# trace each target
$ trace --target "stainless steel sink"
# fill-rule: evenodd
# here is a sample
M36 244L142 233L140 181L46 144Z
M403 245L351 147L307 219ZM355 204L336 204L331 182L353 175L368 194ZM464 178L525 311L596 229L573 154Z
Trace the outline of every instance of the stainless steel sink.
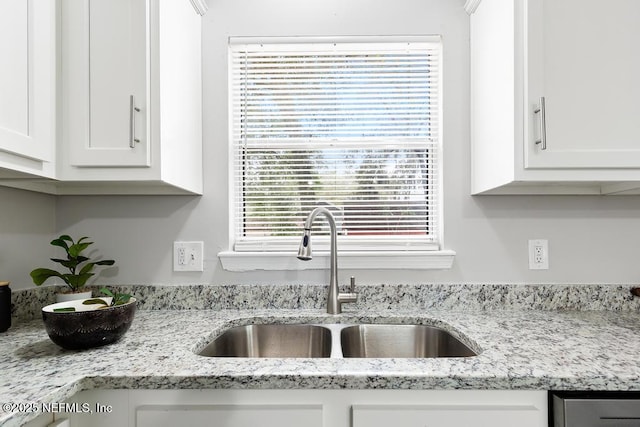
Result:
M369 324L349 326L341 330L341 342L343 357L348 358L422 358L445 357L470 357L478 354L448 332L439 328L422 325L393 325Z
M459 357L477 356L477 353L447 331L439 328L425 325L373 324L348 325L344 324L253 324L231 328L225 331L197 354L204 356L217 357L266 358L413 358Z
M303 324L266 324L264 325L248 325L231 328L218 337L197 354L204 356L219 357L292 358L325 358L331 356L331 331L325 327Z

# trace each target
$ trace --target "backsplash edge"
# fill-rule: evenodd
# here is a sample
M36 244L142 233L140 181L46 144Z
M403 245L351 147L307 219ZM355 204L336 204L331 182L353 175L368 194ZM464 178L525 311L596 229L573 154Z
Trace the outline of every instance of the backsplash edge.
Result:
M358 303L345 306L359 309L376 310L429 309L466 311L514 309L519 310L585 310L632 311L640 309L640 298L635 298L630 294L631 285L591 284L570 285L538 284L525 285L519 284L415 284L410 285L396 284L360 285ZM132 293L138 300L138 308L145 310L212 310L233 309L243 310L256 309L324 309L327 290L325 285L249 285L245 284L231 285L186 284L182 285L118 285L109 287L118 291ZM39 318L41 307L55 302L55 294L60 288L56 286L46 286L12 292L12 317L14 321L26 321ZM99 286L93 286L95 296Z

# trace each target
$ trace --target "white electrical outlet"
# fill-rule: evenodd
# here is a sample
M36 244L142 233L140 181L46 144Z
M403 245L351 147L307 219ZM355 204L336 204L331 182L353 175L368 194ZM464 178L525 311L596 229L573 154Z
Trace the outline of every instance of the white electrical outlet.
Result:
M549 269L549 261L548 240L544 239L537 239L533 240L529 240L529 269L536 270Z
M173 246L174 261L173 264L173 271L203 271L203 242L201 241L184 242L176 241Z

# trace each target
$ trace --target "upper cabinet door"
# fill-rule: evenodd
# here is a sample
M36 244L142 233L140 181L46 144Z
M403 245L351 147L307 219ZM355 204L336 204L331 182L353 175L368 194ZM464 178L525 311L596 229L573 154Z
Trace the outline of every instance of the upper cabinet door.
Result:
M55 129L55 70L56 66L55 23L55 2L47 0L1 0L0 5L0 150L21 156L46 162L54 162Z
M525 94L525 168L640 168L640 0L527 0L526 34L527 52L525 70L529 73L525 78L528 84ZM544 97L545 109L540 109L540 99Z
M150 166L149 90L149 9L147 0L64 0L62 4L62 46L63 88L65 95L63 102L63 135L69 147L69 163L73 166Z

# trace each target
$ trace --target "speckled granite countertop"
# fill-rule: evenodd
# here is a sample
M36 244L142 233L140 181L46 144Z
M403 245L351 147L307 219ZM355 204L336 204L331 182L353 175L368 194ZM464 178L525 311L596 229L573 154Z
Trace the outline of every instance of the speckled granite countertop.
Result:
M0 336L0 401L19 403L60 402L85 389L139 388L143 389L256 388L303 388L326 389L349 388L435 389L640 390L640 365L636 362L640 349L640 317L632 300L631 307L590 311L504 309L496 310L436 309L420 306L395 309L380 306L369 309L345 306L345 314L334 316L325 314L321 308L273 309L266 308L192 309L186 310L140 309L131 328L121 341L112 345L80 352L62 350L50 341L40 319L20 322ZM412 323L433 324L463 335L463 340L480 353L477 357L430 359L253 359L209 358L193 353L226 328L242 324L275 322L296 323ZM37 415L0 410L0 426L18 425ZM630 300L625 296L620 299L621 305Z

